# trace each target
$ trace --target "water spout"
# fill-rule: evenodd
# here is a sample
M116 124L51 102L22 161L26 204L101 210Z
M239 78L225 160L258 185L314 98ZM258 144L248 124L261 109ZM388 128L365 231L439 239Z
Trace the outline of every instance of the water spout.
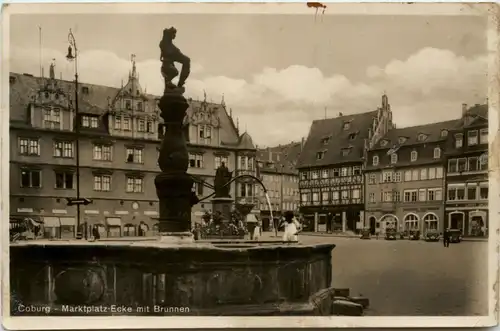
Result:
M265 195L266 201L269 208L270 214L270 219L274 227L274 223L273 212L272 207L269 195L267 191L266 190Z

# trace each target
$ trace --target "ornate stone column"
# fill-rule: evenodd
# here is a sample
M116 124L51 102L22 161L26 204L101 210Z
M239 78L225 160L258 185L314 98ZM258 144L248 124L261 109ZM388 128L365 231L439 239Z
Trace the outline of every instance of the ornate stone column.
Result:
M170 92L166 92L159 101L159 106L166 130L161 145L158 162L162 172L154 178L159 204L159 230L162 241L174 243L185 242L190 242L194 240L191 231L191 207L198 202L196 195L192 190L193 180L187 173L189 159L183 126L183 120L189 105L186 99L176 90Z

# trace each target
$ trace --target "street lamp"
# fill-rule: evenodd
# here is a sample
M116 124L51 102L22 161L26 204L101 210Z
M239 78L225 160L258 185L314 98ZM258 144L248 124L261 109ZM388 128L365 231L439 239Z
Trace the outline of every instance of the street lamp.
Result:
M68 39L69 44L68 49L68 53L66 57L68 61L74 61L75 67L75 82L74 80L75 88L75 112L76 124L75 128L76 140L75 144L76 162L76 201L80 200L80 169L79 146L80 120L79 116L78 97L78 51L75 38L73 34L71 29L69 30ZM82 235L80 227L80 203L76 203L77 210L76 237L78 239L82 239ZM85 229L85 234L87 237L87 229Z

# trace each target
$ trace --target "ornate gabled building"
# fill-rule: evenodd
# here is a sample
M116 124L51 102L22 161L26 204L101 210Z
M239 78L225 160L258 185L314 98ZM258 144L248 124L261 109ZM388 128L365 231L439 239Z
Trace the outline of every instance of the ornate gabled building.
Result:
M412 127L393 129L381 138L368 152L365 171L365 226L369 228L372 234L377 232L382 233L389 228L394 228L399 232L420 230L422 234L429 229L442 230L444 213L444 152L449 131L456 126L457 120L435 123Z
M444 221L445 227L461 230L464 236L487 236L489 227L488 206L489 187L488 178L488 104L481 105L477 104L469 108L466 104L462 104L462 117L458 121L458 125L451 130L448 136L447 145L445 153L446 181L445 189L446 195L445 214Z
M79 119L75 115L75 82L54 79L54 65L48 78L42 78L27 74L10 73L10 214L14 217L28 216L43 219L47 236L60 237L73 237L76 230L76 207L68 207L66 199L76 197L76 150L75 140L79 140L80 197L92 199L93 203L82 207L81 224L86 224L87 232L92 225L98 226L102 236L130 236L154 232L157 221L158 205L154 183L154 179L159 170L157 163L160 139L165 130L157 106L157 98L141 89L134 61L127 83L120 88L80 83L78 93ZM189 173L212 185L216 169L223 161L232 170L241 171L242 156L255 155L256 151L247 133L240 135L231 115L227 112L224 104L216 104L189 99L190 106L185 121L185 125L190 155ZM210 201L194 205L191 220L195 221L211 208ZM200 197L212 193L198 182L194 188ZM231 189L233 196L239 191L236 182ZM255 190L251 190L247 196L255 196ZM247 169L253 163L246 159ZM74 130L79 125L79 136Z
M298 183L299 179L296 165L302 149L304 141L302 141L258 150L257 158L259 175L267 190L269 198L270 206L262 190L260 193L259 202L263 231L271 230L276 225L271 220L271 210L274 217L282 217L284 211L291 211L298 212L300 199Z
M335 118L313 121L302 152L298 160L300 200L301 205L300 210L303 215L305 224L316 231L332 231L336 229L355 231L364 222L364 202L363 177L362 173L367 150L372 146L393 127L391 111L387 96L383 94L381 107L374 111L359 114L345 115L340 114Z

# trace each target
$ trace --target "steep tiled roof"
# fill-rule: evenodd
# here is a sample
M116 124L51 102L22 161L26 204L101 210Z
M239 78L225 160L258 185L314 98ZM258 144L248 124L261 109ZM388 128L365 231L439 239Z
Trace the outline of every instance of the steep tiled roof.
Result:
M455 127L461 122L457 119L447 121L416 126L411 127L399 128L391 130L383 137L379 141L371 150L384 149L389 149L396 145L397 146L408 146L418 144L434 142L442 140L446 140L446 135L442 134L443 130L449 131ZM422 136L422 140L419 140L419 136Z
M302 142L291 142L293 143L258 150L257 154L257 158L260 164L261 164L260 169L263 172L273 172L280 171L284 173L297 174L296 164L300 155Z
M10 121L14 121L22 123L27 123L27 108L29 103L33 101L37 91L49 80L31 75L15 73L10 73ZM97 115L101 115L109 110L117 95L126 89L79 82L79 110L83 113L88 113ZM224 106L218 104L208 103L208 107L216 111L222 130L220 130L220 138L222 145L230 146L233 148L239 148L241 141L236 129L231 119ZM65 80L56 79L57 86L72 100L74 100L74 82ZM159 97L149 94L141 94L149 105L150 109L155 109ZM188 116L195 110L202 106L203 101L193 100L190 97L187 102L191 105L187 112ZM249 142L253 145L251 137L246 133L243 146L248 149ZM134 83L135 89L142 93L142 89L135 80Z
M378 111L372 111L364 113L341 116L334 118L313 121L304 147L298 161L297 168L313 167L317 167L348 162L361 161L364 153L364 140L368 138L368 129L372 126L373 120L377 115ZM317 152L325 152L322 159L317 159ZM347 121L351 124L348 130L344 130L344 125ZM344 156L342 154L342 149L348 149L348 154ZM329 139L327 145L322 141L325 139ZM353 140L351 134L354 134Z
M239 141L239 145L237 146L241 149L251 150L255 149L255 145L253 143L252 139L248 133L246 132L245 132L240 136Z

